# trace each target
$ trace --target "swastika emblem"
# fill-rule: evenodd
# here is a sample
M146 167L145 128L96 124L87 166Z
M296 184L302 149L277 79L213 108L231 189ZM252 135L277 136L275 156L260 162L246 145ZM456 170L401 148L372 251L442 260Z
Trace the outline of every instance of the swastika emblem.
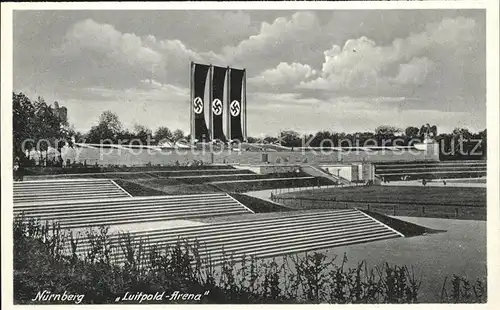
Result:
M239 101L235 100L231 102L230 107L230 112L233 117L235 117L239 115L240 111L240 105Z
M193 102L193 109L196 114L201 114L203 111L203 101L200 97L196 97Z
M222 103L220 99L217 98L213 100L212 105L212 110L214 114L218 116L222 114L223 109L222 107Z

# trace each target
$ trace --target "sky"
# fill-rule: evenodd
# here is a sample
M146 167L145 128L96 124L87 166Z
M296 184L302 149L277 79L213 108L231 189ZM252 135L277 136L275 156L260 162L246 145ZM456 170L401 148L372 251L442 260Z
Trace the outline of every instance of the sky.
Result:
M390 125L402 128L430 123L437 126L439 132L448 132L457 127L466 127L473 131L486 129L486 31L484 10L377 10L266 11L151 11L15 11L13 45L14 92L22 92L33 99L40 95L49 103L56 101L68 108L68 120L77 130L84 132L97 123L100 114L107 109L115 112L126 128L132 129L135 124L145 125L154 130L160 126L189 131L189 66L191 61L222 66L229 66L247 69L248 134L252 136L275 135L282 130L294 130L302 133L326 130L339 132L372 131L379 125Z

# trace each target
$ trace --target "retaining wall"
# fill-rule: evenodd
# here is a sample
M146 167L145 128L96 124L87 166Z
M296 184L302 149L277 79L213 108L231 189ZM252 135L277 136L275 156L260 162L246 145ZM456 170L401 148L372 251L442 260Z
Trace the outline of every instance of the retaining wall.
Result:
M392 151L388 150L372 151L368 152L364 151L341 152L335 151L324 153L309 151L258 152L244 151L233 151L227 150L214 152L199 150L170 150L160 151L156 150L118 149L78 148L66 150L63 154L63 159L82 163L104 165L116 165L139 166L148 164L155 165L173 165L177 162L182 165L197 160L205 163L226 164L265 164L262 160L262 154L267 154L267 164L292 164L315 163L319 164L338 163L369 162L414 161L438 161L438 154L429 154L425 151L407 150Z

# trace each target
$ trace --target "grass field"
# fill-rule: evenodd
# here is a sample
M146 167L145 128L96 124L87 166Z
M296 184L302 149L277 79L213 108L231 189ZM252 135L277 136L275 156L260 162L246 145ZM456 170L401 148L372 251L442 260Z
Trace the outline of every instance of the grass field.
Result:
M363 202L386 203L390 204L407 203L421 205L432 204L482 207L486 206L486 188L467 188L445 187L426 187L422 186L416 187L376 186L370 187L351 187L320 189L311 191L302 191L282 194L281 197L308 198L322 200L328 200L354 202Z
M123 180L118 184L133 196L149 196L158 195L154 193L160 193L159 195L183 195L192 194L209 193L222 192L219 189L209 184L198 184L190 185L181 183L176 180L168 179L153 179L149 180Z
M422 277L423 281L419 294L419 301L429 303L440 302L441 292L444 279L448 278L447 286L450 286L450 278L454 275L465 276L473 281L487 277L486 236L486 221L472 221L403 217L398 217L399 219L434 229L446 231L440 233L423 235L407 238L398 238L334 248L324 252L331 258L338 256L337 260L341 261L344 253L348 256L347 268L354 268L358 262L364 261L370 266L380 266L386 262L390 264L405 264L409 266L413 266L418 278Z
M268 189L286 188L301 187L306 187L324 185L333 185L332 181L326 178L318 177L303 179L285 179L261 180L252 182L226 183L218 183L217 186L219 189L229 192L243 192L256 191Z

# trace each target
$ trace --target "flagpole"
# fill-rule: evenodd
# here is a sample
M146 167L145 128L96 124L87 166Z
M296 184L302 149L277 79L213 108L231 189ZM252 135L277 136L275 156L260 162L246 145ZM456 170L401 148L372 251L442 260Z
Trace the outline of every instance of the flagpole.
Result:
M231 87L231 69L228 65L227 70L227 89L226 87L227 93L227 105L226 114L227 116L226 121L227 127L226 125L227 135L227 139L230 140L232 139L231 128L231 116L230 112L231 98L231 93L230 95Z
M214 136L213 117L212 105L213 99L213 66L214 65L210 64L209 71L209 124L209 136L211 141L214 140Z
M243 72L244 73L243 78L243 82L244 88L243 86L244 91L243 95L244 107L243 112L244 110L244 116L243 120L244 124L243 141L247 141L247 99L246 95L247 93L246 74L246 69L244 69Z
M194 101L193 94L193 88L194 84L193 79L194 78L193 73L194 62L192 61L191 60L190 69L190 101L189 105L190 111L190 118L191 138L191 144L194 144L195 136L195 131L194 133L195 128L194 124L193 105L193 99Z

